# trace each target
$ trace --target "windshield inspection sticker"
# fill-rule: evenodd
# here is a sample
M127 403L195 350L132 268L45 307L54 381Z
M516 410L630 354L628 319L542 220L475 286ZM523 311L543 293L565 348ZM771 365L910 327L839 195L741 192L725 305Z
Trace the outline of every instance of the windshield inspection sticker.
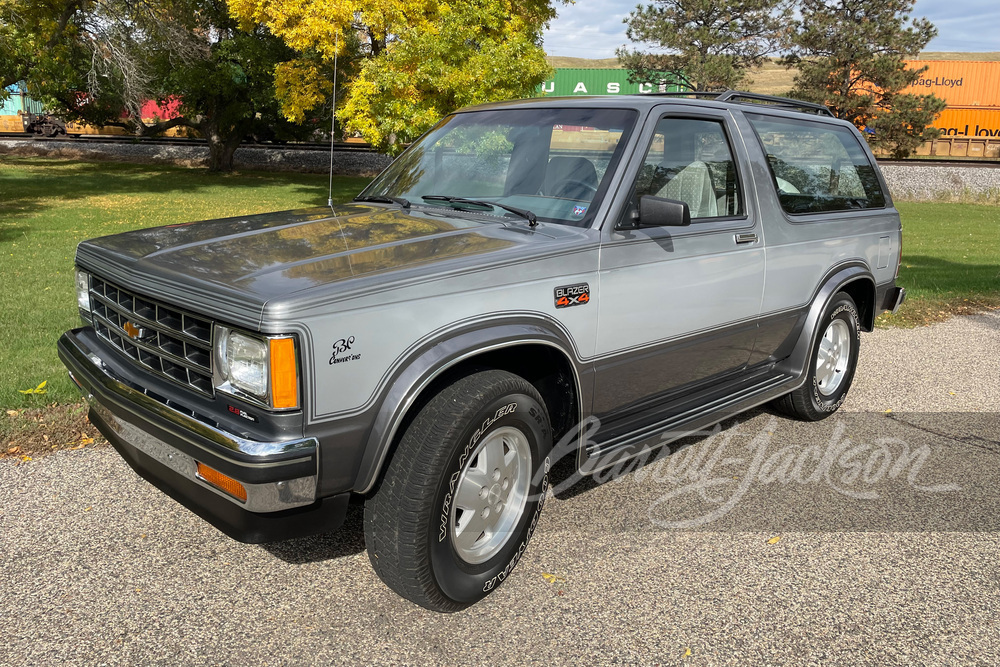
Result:
M587 210L587 206L574 206L573 213L574 216L583 216Z
M573 285L556 287L554 291L555 304L556 308L564 308L574 306L583 305L589 302L589 283L582 283Z

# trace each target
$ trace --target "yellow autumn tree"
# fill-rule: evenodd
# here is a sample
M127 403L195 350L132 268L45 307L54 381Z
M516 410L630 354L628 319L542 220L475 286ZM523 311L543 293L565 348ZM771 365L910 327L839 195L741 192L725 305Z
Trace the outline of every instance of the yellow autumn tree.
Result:
M246 25L263 24L303 56L278 65L275 72L276 90L287 118L299 122L328 101L332 92L331 71L335 55L349 63L345 100L337 116L344 130L357 132L378 149L395 152L429 128L440 117L457 108L471 104L529 96L550 73L541 45L541 31L555 13L548 0L513 2L509 0L456 0L448 3L431 0L375 0L362 3L349 0L230 0L230 13Z

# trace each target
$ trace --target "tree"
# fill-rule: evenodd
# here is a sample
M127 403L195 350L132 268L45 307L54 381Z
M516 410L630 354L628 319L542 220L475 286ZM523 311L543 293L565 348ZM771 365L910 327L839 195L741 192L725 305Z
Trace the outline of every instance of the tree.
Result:
M84 0L40 0L28 2L23 0L0 0L0 100L5 96L4 88L25 80L39 59L53 56L53 50L60 50L65 37L75 31L72 19L88 3Z
M937 137L940 131L928 127L946 106L944 101L932 95L919 95L901 92L914 83L927 68L907 69L903 58L916 56L938 33L929 20L909 18L916 0L802 0L800 20L793 38L794 53L785 59L787 64L798 68L792 96L826 104L837 117L850 121L860 129L873 148L883 150L897 158L906 157L923 142Z
M623 21L627 26L626 34L631 41L649 44L656 49L666 49L666 53L619 48L616 52L632 83L674 82L689 90L721 90L738 87L747 81L747 70L761 66L768 56L785 46L791 21L790 0L735 0L728 2L713 0L656 0L653 4L638 7Z
M463 105L531 95L550 72L541 47L541 30L554 15L548 0L460 0L446 4L431 0L372 1L337 0L319 4L308 0L231 0L231 10L241 21L265 25L303 55L277 67L278 89L285 115L293 120L304 117L329 97L332 88L322 69L332 67L335 54L352 71L347 75L345 101L337 115L346 131L357 131L375 147L393 153L428 129L438 118Z
M235 150L247 136L286 139L302 136L312 128L293 125L282 116L274 90L275 65L295 57L295 52L261 25L252 25L241 31L222 0L103 0L77 3L56 42L57 48L29 59L26 77L30 91L65 118L100 125L118 125L143 136L159 134L177 126L195 129L208 141L211 171L231 171ZM142 119L143 105L150 100L173 104L179 115L169 118ZM15 16L27 16L33 3L28 0L0 0L21 5Z

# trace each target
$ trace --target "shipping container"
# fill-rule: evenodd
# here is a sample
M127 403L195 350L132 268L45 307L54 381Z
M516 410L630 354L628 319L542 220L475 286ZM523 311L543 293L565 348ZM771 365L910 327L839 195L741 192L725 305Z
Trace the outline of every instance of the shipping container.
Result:
M628 70L616 69L556 68L554 77L544 82L538 90L539 96L608 95L633 94L657 92L672 92L680 90L666 74L661 84L637 84L628 82Z
M913 87L908 88L903 92L917 94L932 94L946 101L949 107L1000 107L1000 62L920 60L905 61L910 69L928 68Z
M967 137L1000 138L1000 108L946 108L933 124L933 127L940 129L943 137Z
M0 104L0 116L15 116L20 112L28 112L39 114L43 112L43 105L38 101L33 99L27 95L21 87L16 84L5 88L8 95Z

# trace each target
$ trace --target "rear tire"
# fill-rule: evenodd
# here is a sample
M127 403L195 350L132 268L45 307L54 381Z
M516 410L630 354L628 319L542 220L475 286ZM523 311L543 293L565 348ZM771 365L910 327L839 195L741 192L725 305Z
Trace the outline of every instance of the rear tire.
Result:
M529 382L505 371L489 370L468 375L442 390L422 408L403 435L376 491L365 502L365 539L370 560L377 575L397 593L423 607L442 612L457 611L477 602L503 582L521 557L537 523L547 489L551 427L541 396Z
M801 387L776 400L772 404L778 411L804 421L819 421L829 416L841 406L853 381L860 347L860 331L858 311L854 301L848 294L841 292L835 295L820 320L813 346L807 380Z

